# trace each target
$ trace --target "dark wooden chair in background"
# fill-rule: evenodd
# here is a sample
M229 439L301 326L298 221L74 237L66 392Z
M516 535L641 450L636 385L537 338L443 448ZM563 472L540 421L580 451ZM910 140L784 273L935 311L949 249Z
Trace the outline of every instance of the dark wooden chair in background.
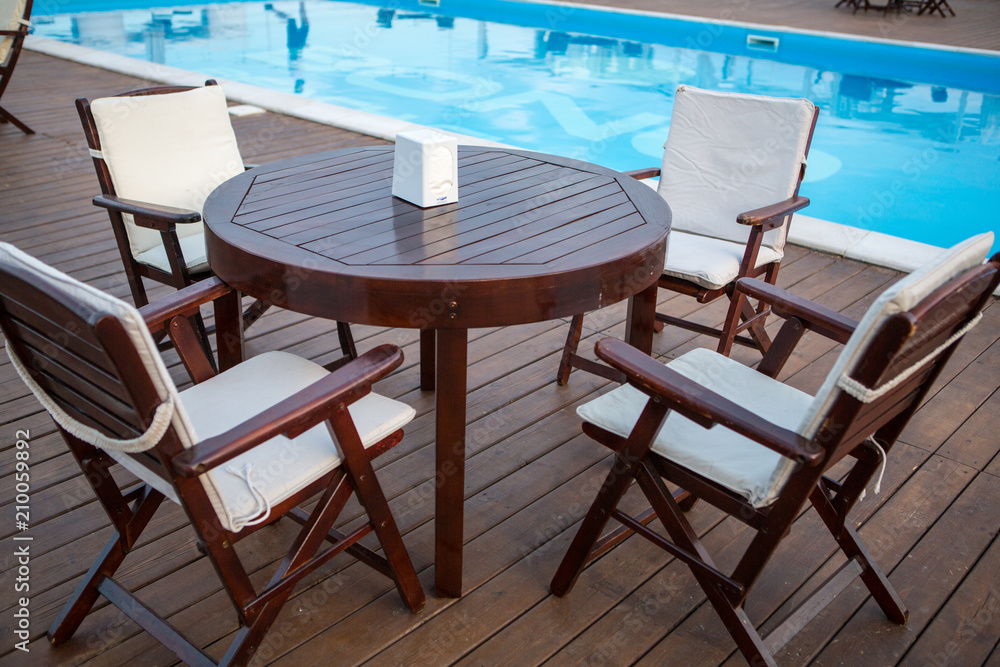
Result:
M939 13L942 17L946 17L945 10L954 18L955 13L950 6L947 0L920 0L918 8L918 15Z
M904 605L859 538L847 516L877 473L877 493L887 454L966 331L978 321L982 309L1000 280L1000 253L983 265L994 235L985 233L942 253L936 261L900 281L880 296L859 323L758 280L742 279L737 288L747 296L764 300L786 321L757 371L700 347L663 366L620 341L605 338L597 346L597 356L627 376L628 384L580 407L585 433L614 451L614 465L552 581L553 594L566 595L585 566L636 531L687 565L750 665L774 664L773 654L859 576L889 620L902 625L908 617ZM848 561L764 640L743 610L747 595L807 501L811 502ZM721 572L683 513L693 499L702 499L749 526L754 536L732 573ZM815 398L774 380L795 344L808 329L847 344ZM636 518L616 508L634 479L653 507ZM844 459L855 460L840 482L825 475ZM650 529L647 523L659 517L668 537ZM601 534L611 517L623 524L602 538ZM663 481L679 486L672 495Z
M203 87L159 87L132 91L97 100L77 99L76 104L103 194L94 198L94 203L108 211L135 305L142 306L149 302L141 279L147 278L179 289L210 276L201 214L205 199L219 184L245 170L222 89L211 80ZM358 357L349 324L337 322L338 334L345 361ZM243 314L244 330L263 314L269 305L257 299Z
M705 304L727 295L730 304L721 329L657 312L656 321L719 338L718 351L728 356L734 343L766 350L771 342L764 330L767 307L754 308L745 296L733 289L738 278L763 276L769 284L776 281L792 214L810 204L808 199L797 195L819 109L807 100L712 92L681 85L677 90L661 168L626 172L639 180L660 175L658 191L671 207L673 218L664 270L658 286L695 298ZM557 377L558 384L565 384L574 366L619 381L619 373L577 355L584 315L573 317Z
M220 664L244 665L249 661L298 581L344 551L393 579L406 604L415 612L425 604L423 592L370 462L402 440L402 427L415 416L412 407L371 392L371 385L402 363L401 350L383 344L332 373L311 362L284 352L268 352L234 366L235 359L219 361L227 370L215 376L187 316L214 300L220 331L239 327L240 308L237 294L217 278L209 278L139 310L64 275L6 244L0 244L0 325L14 367L48 411L114 525L114 535L53 624L48 635L55 646L70 639L101 594L189 665L210 665L214 661L112 578L165 497L181 505L191 521L200 549L212 563L237 613L240 628ZM258 593L232 545L285 515L303 526L266 587ZM197 385L178 393L149 333L168 328L178 352ZM345 536L332 526L353 491L369 519ZM110 474L116 462L144 482L127 491ZM373 530L386 556L382 557L358 542ZM315 496L320 498L308 514L297 507ZM333 545L319 553L325 539Z
M9 82L23 46L23 42L29 31L29 22L33 0L0 0L0 101ZM34 134L33 130L0 105L0 123L11 123L26 134Z

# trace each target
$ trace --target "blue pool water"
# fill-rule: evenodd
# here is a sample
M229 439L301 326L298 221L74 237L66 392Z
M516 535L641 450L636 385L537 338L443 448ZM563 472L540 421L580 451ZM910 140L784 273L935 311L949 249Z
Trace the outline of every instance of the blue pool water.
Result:
M392 1L383 5L328 0L203 3L151 9L148 0L65 0L56 15L34 14L36 34L436 127L599 163L620 170L658 165L667 132L675 87L683 83L705 88L807 98L822 108L802 193L812 199L811 216L943 246L987 229L1000 230L1000 57L727 25L533 3L453 0Z

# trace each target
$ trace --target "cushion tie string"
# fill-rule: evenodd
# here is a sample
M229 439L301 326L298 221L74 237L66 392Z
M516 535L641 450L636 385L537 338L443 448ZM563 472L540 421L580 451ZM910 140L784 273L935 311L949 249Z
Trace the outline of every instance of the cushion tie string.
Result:
M891 380L874 389L865 386L845 373L838 378L837 386L846 393L863 403L871 403L895 388L920 370L947 348L961 338L981 320L983 312L979 312L976 316L939 346L919 361L915 363Z
M119 439L108 436L96 429L79 422L63 410L31 376L19 358L14 352L8 339L5 343L6 351L17 373L57 424L70 434L91 445L106 450L113 450L128 453L136 453L148 450L155 446L161 439L170 425L174 410L173 396L169 396L157 407L150 425L144 433L132 439Z
M268 520L272 509L270 503L252 479L254 464L248 463L240 470L231 465L225 467L225 471L244 480L257 507L255 511L246 517L240 518L231 517L232 519L234 532L239 532L243 527L257 525Z
M92 148L88 148L89 155L93 158L103 160L104 158L102 151Z
M873 436L871 436L866 440L875 447L880 459L878 475L874 489L874 492L877 496L880 492L887 461L887 454L881 445L877 442ZM866 489L864 489L858 498L858 502L863 501L866 495Z

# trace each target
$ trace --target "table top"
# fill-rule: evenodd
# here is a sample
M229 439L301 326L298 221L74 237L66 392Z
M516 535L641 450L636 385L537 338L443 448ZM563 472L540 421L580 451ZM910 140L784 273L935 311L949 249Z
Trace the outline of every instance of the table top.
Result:
M417 328L466 328L526 323L578 314L621 301L655 282L662 270L670 221L669 207L651 188L615 171L576 160L523 151L467 146L459 147L459 202L425 209L391 196L393 145L331 151L279 161L253 169L222 184L208 197L204 210L209 261L215 274L241 291L297 312L355 323Z

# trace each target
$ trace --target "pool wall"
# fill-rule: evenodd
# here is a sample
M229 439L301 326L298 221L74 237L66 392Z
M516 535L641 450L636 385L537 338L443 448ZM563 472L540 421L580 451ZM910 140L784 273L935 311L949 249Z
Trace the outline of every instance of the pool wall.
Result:
M168 85L202 85L207 78L218 78L231 101L392 141L397 132L423 127L412 123L216 77L209 73L194 72L35 36L26 40L26 48L40 53ZM835 41L820 34L783 29L780 33L772 27L709 21L641 12L623 12L600 7L516 2L508 4L526 12L517 21L530 21L561 30L574 30L573 22L583 20L583 12L594 13L608 11L621 16L621 31L627 26L633 39L637 14L646 19L670 18L669 25L677 26L678 19L689 25L683 37L677 37L680 46L691 47L690 23L706 26L714 40L726 33L727 44L737 53L746 54L746 34L780 36L781 46L817 48L815 41L809 47L809 40L825 39L829 42L847 40L864 51L865 45L886 49L905 48L911 55L926 47L939 58L942 50L930 45L861 40L838 34ZM789 240L796 244L852 259L908 272L921 265L939 251L938 247L880 233L800 215L795 216ZM1000 57L988 52L962 50L954 55L965 63L962 67L995 76ZM461 143L484 145L506 145L476 137L457 135ZM391 4L427 11L427 6L411 1ZM642 38L663 43L666 34L658 31L655 36L646 35ZM482 17L471 11L470 17L498 20L494 12L484 12ZM98 10L102 3L86 3L87 10ZM371 0L359 0L365 4L385 5ZM651 25L648 30L662 29L662 25ZM609 25L608 31L618 31L617 25ZM139 0L137 6L149 6Z

